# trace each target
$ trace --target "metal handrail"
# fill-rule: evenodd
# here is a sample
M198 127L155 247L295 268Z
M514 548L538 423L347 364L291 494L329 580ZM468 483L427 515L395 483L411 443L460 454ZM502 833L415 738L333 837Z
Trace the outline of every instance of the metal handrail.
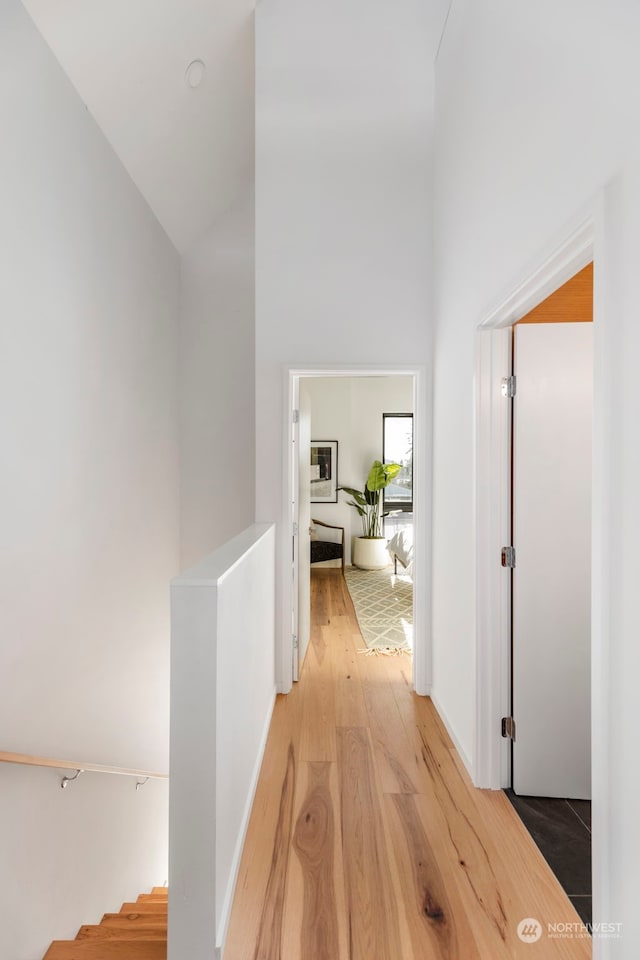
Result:
M87 772L135 777L137 790L149 780L165 780L169 779L169 774L138 769L72 761L40 757L17 753L0 751L0 761L14 764L76 771L75 776L69 777L65 775L61 780L61 787L66 788L69 783L75 781L83 773Z

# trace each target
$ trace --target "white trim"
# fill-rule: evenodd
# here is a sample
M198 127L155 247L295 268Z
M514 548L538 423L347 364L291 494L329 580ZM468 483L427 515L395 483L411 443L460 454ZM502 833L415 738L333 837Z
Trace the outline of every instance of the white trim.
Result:
M293 468L292 452L293 410L297 409L299 397L299 380L297 376L290 375L289 368L284 368L285 382L283 391L284 403L282 413L282 439L283 475L281 511L282 529L276 548L276 571L280 573L280 577L276 576L276 586L280 581L280 588L276 596L276 605L280 607L281 636L276 635L276 688L278 694L286 694L290 692L293 684L293 659L291 630L292 614L292 589L289 551L293 536L293 518L291 509Z
M506 296L496 306L489 310L480 324L480 329L493 329L513 325L590 262L593 258L594 232L593 214L580 219L578 225L569 227L567 235L557 244L552 245L549 253L543 253L541 262L525 272L525 278L516 284Z
M611 651L609 647L611 546L610 493L612 486L611 424L615 408L613 389L616 369L612 354L615 333L607 322L608 284L615 282L609 273L609 250L618 250L609 237L610 217L615 221L619 196L619 179L598 197L594 206L595 239L594 304L594 344L595 352L594 379L593 471L592 490L593 509L592 570L592 666L591 670L592 796L592 889L595 920L614 915L608 879L611 875L609 838L610 834L610 745L612 741L610 710L610 669ZM611 942L594 941L594 960L610 956Z
M431 619L432 570L431 566L432 548L431 542L432 500L432 470L428 468L432 460L432 418L427 400L430 395L430 386L427 382L426 368L421 368L414 373L413 417L414 421L414 471L413 500L414 526L414 637L413 680L415 693L422 696L429 695L433 683Z
M431 470L426 467L431 461L432 428L427 403L430 387L427 368L423 366L365 366L331 367L310 365L302 367L285 366L286 385L283 394L287 400L283 415L283 438L289 438L292 428L293 401L301 377L342 377L409 376L414 380L414 516L415 520L414 547L414 639L413 680L415 692L427 696L432 684L432 654L430 609L431 587ZM291 622L291 586L288 568L289 557L286 546L293 534L293 520L289 508L292 501L292 479L291 444L283 442L284 476L282 510L283 522L280 570L280 595L279 600L283 625ZM291 640L286 629L277 641L276 662L280 667L277 678L277 688L279 693L288 693L292 687L291 654Z
M433 704L452 741L457 752L464 766L471 777L473 777L472 763L470 758L463 748L455 732L454 728L450 722L438 699L429 693Z
M291 524L291 537L288 544L289 548L285 550L285 557L290 557L289 549L293 550L291 569L293 576L292 588L290 593L291 609L289 614L290 634L299 638L299 584L300 580L299 561L299 534L294 536L294 522L299 532L299 464L300 460L299 447L299 419L293 420L293 410L299 412L300 404L299 377L292 381L292 388L287 441L289 453L288 461L289 465L288 471L290 498L287 508ZM291 646L292 681L298 681L301 667L298 648Z
M240 828L236 841L227 888L218 925L216 952L218 956L222 956L226 941L242 854L249 822L259 778L275 703L276 692L275 687L273 693L261 736L259 747L251 776L250 785L245 802Z
M577 226L568 228L563 242L555 243L511 290L498 305L489 310L479 326L477 339L475 439L476 483L475 495L476 539L476 727L472 773L474 783L480 787L499 789L509 783L509 754L500 737L500 718L509 707L508 659L509 655L509 612L508 582L499 562L500 545L509 529L504 486L509 473L509 420L500 391L500 380L509 370L504 369L506 330L593 259L594 239L594 215L581 218Z
M510 423L510 405L501 393L501 379L509 373L511 338L509 328L479 332L477 336L476 422L475 447L476 471L476 679L477 684L473 771L474 784L488 788L508 784L510 772L510 744L499 736L500 720L510 709L510 676L508 667L510 656L510 580L508 571L502 568L499 560L501 547L509 544L510 522L509 496L510 480L509 457Z

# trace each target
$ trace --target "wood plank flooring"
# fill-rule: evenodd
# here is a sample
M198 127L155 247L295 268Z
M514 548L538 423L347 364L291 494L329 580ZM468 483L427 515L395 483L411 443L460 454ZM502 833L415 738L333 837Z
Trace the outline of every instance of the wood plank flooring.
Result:
M411 692L411 665L407 657L366 657L357 652L364 646L341 571L312 571L312 635L300 681L288 696L277 699L239 873L224 960L556 960L586 960L592 956L590 938L554 939L547 936L547 923L578 923L580 919L503 793L475 790L431 701ZM544 932L538 942L524 942L517 936L518 923L525 918L537 918Z

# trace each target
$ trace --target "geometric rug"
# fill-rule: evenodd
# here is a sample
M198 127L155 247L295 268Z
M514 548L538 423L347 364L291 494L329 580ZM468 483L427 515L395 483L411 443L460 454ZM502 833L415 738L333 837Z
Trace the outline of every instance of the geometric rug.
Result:
M354 567L345 567L344 575L354 606L358 622L367 647L364 653L393 655L411 652L413 643L413 583L408 575L395 575L391 566L381 570L364 570Z

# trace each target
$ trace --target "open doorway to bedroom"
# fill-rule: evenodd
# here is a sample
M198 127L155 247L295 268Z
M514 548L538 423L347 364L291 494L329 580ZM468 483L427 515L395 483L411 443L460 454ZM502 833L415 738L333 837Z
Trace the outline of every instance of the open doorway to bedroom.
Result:
M420 525L420 419L416 411L417 373L309 374L296 377L296 411L292 424L293 596L292 623L295 627L293 678L299 679L310 642L319 642L322 620L316 608L311 618L311 604L324 605L330 579L340 578L359 625L359 652L373 656L396 656L406 658L408 674L418 692L429 692L416 679L416 660L423 676L428 655L426 637L427 609L415 610L413 581L427 574L420 563L419 540L425 532ZM330 609L321 613L330 618Z

